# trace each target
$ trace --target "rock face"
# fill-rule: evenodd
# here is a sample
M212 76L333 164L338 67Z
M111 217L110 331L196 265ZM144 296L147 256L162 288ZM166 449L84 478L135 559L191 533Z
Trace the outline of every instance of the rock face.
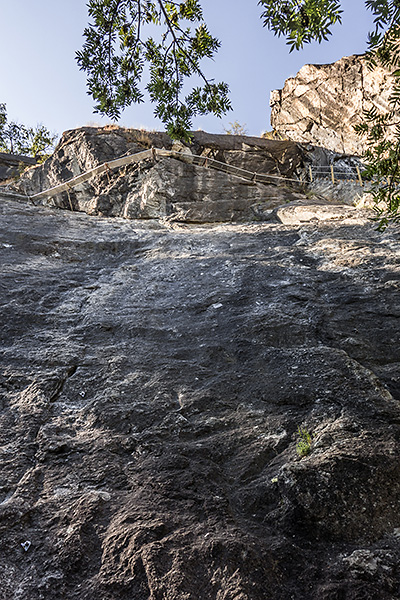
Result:
M353 127L360 122L363 111L375 106L381 110L386 110L393 82L389 72L379 67L371 71L362 56L353 55L349 57L345 57L332 64L322 65L304 65L296 76L287 80L282 90L274 90L271 94L271 124L276 131L289 139L297 142L321 146L331 151L353 155L361 155L364 149L363 140L355 134Z
M2 198L0 204L1 310L0 545L0 598L24 600L268 600L392 600L400 594L400 359L399 330L400 282L399 231L376 232L364 215L354 208L298 202L276 209L271 223L166 226L158 220L130 221L68 212ZM312 435L311 452L302 459L296 452L298 427Z
M30 165L36 165L36 159L30 157L10 154L0 152L0 182L5 181L9 179L18 175L21 165L21 164L26 167Z
M98 215L132 218L152 218L167 217L171 219L198 222L238 221L267 218L273 208L287 200L299 198L302 194L283 186L261 184L240 180L236 177L168 158L154 164L150 161L125 167L117 171L107 173L50 200L50 204ZM127 154L132 154L151 147L171 149L174 142L165 134L111 127L107 128L83 128L65 133L51 158L42 165L28 171L17 186L20 192L34 194L57 185L102 163ZM191 146L180 150L216 160L251 171L292 178L303 168L305 153L294 143L242 136L214 135L195 131Z

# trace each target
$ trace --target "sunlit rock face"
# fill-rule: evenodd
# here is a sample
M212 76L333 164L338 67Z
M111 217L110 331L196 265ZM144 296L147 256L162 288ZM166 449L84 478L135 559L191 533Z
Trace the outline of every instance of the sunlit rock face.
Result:
M40 206L20 195L12 198L0 188L0 600L318 600L392 600L398 596L400 551L400 241L396 228L377 233L366 211L286 187L255 184L171 158L109 172ZM23 175L18 189L32 194L115 157L152 147L172 148L167 135L110 128L86 128L65 134L52 159ZM295 143L197 133L190 147L182 150L254 170L294 176L304 167L303 149ZM310 442L299 452L299 428Z
M310 143L340 153L355 155L361 155L365 147L364 142L354 131L354 125L360 123L364 110L369 110L373 105L384 112L389 106L388 100L392 89L393 79L389 72L379 67L371 70L362 56L354 55L349 57L345 57L332 64L314 65L304 65L296 75L286 80L283 89L272 91L270 100L271 108L271 126L284 137L302 143Z

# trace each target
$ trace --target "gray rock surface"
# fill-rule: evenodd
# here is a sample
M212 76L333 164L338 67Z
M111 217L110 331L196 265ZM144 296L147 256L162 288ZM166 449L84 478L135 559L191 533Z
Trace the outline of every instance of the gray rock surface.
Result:
M289 78L282 89L271 92L271 123L274 130L293 141L320 146L335 152L353 155L362 155L364 148L364 140L355 134L353 127L360 122L363 111L375 106L380 110L387 110L389 97L394 82L389 72L379 67L371 71L362 56L354 55L349 57L345 57L332 64L304 65L295 77Z
M36 164L36 159L31 157L24 156L5 153L0 152L0 182L8 180L16 176L18 176L21 170L21 166L26 167Z
M289 600L392 600L400 595L400 352L399 348L400 238L397 229L379 235L363 213L344 207L290 204L275 210L275 223L184 225L91 216L0 198L1 423L0 430L0 599L5 600ZM302 460L296 452L298 426L313 435L311 452Z
M244 221L251 219L263 220L268 217L272 209L286 201L303 197L301 191L280 185L264 185L243 180L228 174L188 164L174 159L165 158L155 164L150 160L109 172L43 203L99 215L132 218L166 218L196 222ZM52 157L41 165L27 172L15 188L22 192L32 195L61 183L93 168L102 163L127 154L132 154L152 147L169 149L173 147L172 140L165 134L111 127L107 128L84 128L67 132L63 136ZM214 135L199 131L194 133L191 147L179 147L186 152L210 158L251 171L292 178L302 170L305 153L299 146L291 142L274 141L245 136Z

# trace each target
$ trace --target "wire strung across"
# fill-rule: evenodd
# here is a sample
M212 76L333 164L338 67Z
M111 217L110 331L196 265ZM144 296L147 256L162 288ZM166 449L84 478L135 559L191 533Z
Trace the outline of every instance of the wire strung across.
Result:
M207 168L211 168L239 178L256 183L272 184L282 182L294 182L298 184L308 183L299 179L254 172L207 157L170 150L152 148L144 151L129 155L125 155L118 158L101 164L96 167L78 175L67 181L32 195L6 194L16 197L28 197L33 203L37 200L54 196L84 183L93 177L117 168L149 159L155 161L157 157L163 158L167 157L179 159L187 163ZM329 172L333 178L331 166L310 167L310 180L322 178L329 178ZM351 179L358 180L362 184L359 170L354 170L353 174L346 171L333 171L334 175L337 179Z

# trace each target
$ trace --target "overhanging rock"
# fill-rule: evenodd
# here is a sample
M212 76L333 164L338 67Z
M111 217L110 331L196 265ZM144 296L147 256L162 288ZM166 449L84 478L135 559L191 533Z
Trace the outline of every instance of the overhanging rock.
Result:
M0 182L15 177L20 172L21 166L25 168L36 164L36 159L31 157L24 156L5 153L0 153Z

